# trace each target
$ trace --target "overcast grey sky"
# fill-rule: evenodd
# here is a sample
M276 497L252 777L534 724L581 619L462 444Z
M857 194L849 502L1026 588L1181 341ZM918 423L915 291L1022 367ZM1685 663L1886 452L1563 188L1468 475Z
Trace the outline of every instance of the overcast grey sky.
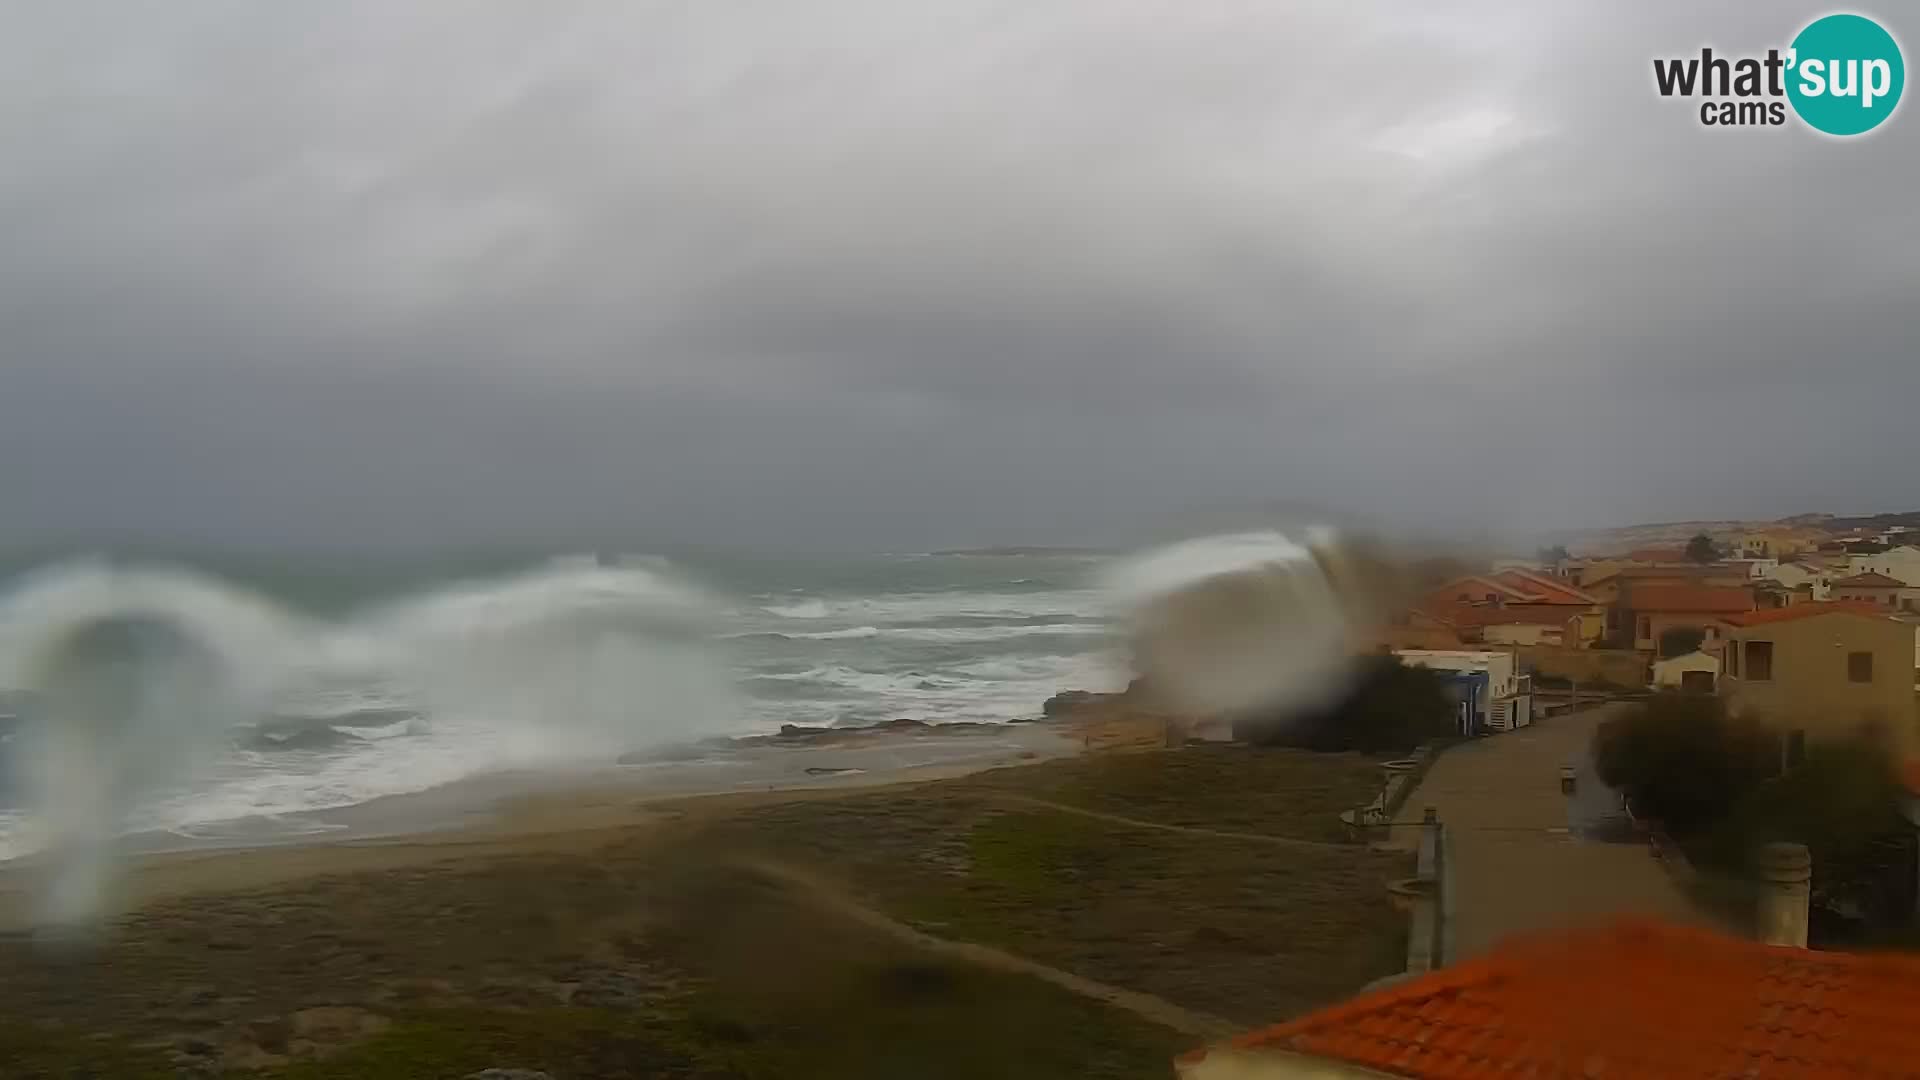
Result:
M1920 507L1914 433L1920 392L1920 121L1911 102L1875 135L1842 142L1791 127L1715 131L1652 91L1652 56L1782 46L1822 5L1054 0L623 0L598 4L48 0L6 4L0 47L0 543L110 535L241 544L451 544L608 537L878 547L1088 539L1106 524L1182 506L1273 499L1335 505L1387 520L1498 532L1657 519ZM1920 15L1894 7L1887 24L1915 49Z

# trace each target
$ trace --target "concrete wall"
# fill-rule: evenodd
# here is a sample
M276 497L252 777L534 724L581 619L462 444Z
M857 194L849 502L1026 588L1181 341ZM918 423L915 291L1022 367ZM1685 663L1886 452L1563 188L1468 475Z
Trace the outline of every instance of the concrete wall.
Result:
M1488 625L1482 628L1482 639L1489 644L1519 645L1541 645L1548 644L1559 645L1564 641L1565 628L1538 624L1513 623Z
M1649 670L1646 658L1638 652L1629 650L1573 649L1545 646L1516 646L1514 651L1523 669L1530 669L1536 676L1571 679L1581 683L1591 683L1603 680L1622 687L1641 688L1648 684Z
M1730 657L1723 658L1722 690L1734 710L1756 713L1781 729L1806 731L1810 737L1855 735L1869 725L1883 729L1903 752L1911 752L1916 743L1913 626L1889 618L1833 613L1733 630L1726 648L1743 650L1737 663ZM1767 641L1773 644L1771 679L1755 681L1746 648L1748 642ZM1858 684L1849 679L1848 654L1855 651L1873 654L1873 681Z

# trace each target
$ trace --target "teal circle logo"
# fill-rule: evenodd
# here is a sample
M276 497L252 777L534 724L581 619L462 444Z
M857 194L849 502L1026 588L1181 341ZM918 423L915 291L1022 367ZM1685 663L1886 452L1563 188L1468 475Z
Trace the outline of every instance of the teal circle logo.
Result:
M1904 87L1904 61L1897 41L1876 21L1853 13L1824 16L1803 28L1792 42L1789 62L1787 95L1798 116L1814 129L1837 137L1867 133L1885 121L1897 107Z

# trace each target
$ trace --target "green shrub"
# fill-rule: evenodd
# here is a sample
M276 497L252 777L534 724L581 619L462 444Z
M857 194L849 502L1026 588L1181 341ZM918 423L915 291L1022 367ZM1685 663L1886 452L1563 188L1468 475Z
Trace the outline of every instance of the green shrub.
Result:
M1426 742L1455 734L1454 705L1443 674L1424 667L1406 665L1393 655L1367 657L1351 690L1338 703L1323 709L1252 713L1235 719L1236 736L1257 744L1292 746L1326 752L1357 750L1364 753L1407 752Z
M1777 740L1752 721L1728 715L1721 698L1663 691L1627 712L1603 723L1595 733L1593 750L1598 774L1606 784L1624 793L1636 816L1657 820L1676 836L1685 836L1724 817L1737 802L1774 773L1778 760Z
M1768 841L1788 841L1806 844L1813 860L1813 908L1839 918L1875 925L1897 925L1907 920L1913 909L1913 828L1898 811L1902 794L1890 757L1882 748L1864 741L1812 744L1802 762L1787 773L1756 785L1688 847L1695 860L1733 872L1748 871L1752 852Z

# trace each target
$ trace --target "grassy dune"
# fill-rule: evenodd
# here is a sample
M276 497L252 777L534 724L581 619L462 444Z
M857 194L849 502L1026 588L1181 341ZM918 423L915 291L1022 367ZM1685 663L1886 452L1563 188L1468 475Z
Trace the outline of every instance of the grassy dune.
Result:
M1326 844L1275 844L1258 838L1328 841L1336 809L1361 800L1375 767L1355 758L1228 748L1082 758L938 783L838 795L682 804L678 821L608 831L593 844L464 858L452 847L431 864L322 877L260 891L197 896L144 909L89 953L50 954L22 940L0 941L0 1057L7 1077L138 1077L240 1071L272 1078L457 1078L486 1067L539 1068L562 1080L602 1077L1129 1077L1169 1075L1168 1058L1201 1036L1011 966L1025 963L1228 1024L1263 1023L1340 997L1398 966L1402 928L1385 901L1383 882L1406 871L1401 858ZM962 955L930 947L926 934L976 951Z

